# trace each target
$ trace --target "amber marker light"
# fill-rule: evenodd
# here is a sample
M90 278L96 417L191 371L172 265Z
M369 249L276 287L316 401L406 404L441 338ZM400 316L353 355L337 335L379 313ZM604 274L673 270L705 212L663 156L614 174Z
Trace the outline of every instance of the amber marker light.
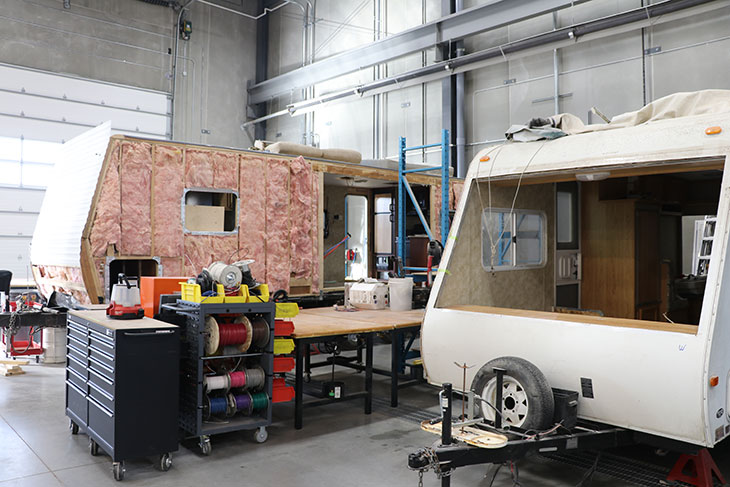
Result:
M719 383L719 377L717 376L712 376L709 382L711 387L716 387Z
M490 160L490 157L488 156L484 156L480 158L480 162L486 162Z
M718 134L722 132L722 128L719 126L711 126L713 127L708 127L705 131L706 135L714 135Z

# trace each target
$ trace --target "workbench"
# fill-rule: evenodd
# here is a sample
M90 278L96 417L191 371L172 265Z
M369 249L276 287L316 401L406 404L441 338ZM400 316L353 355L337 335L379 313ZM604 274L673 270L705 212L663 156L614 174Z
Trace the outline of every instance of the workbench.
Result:
M418 333L425 313L424 309L405 311L377 310L337 311L333 308L314 308L301 310L293 320L294 324L293 338L296 346L295 391L295 429L301 429L303 421L303 408L332 403L335 399L326 398L304 403L304 373L310 369L310 344L351 335L360 335L365 337L365 365L355 364L345 360L337 360L333 357L336 365L357 369L365 372L365 391L348 394L346 399L365 398L365 414L370 414L372 407L372 374L377 373L390 376L391 382L391 407L398 407L398 388L412 384L399 384L399 376L401 365L401 348L404 333L409 332ZM391 367L388 371L373 368L373 336L378 333L388 333L391 337ZM313 366L332 364L331 360Z

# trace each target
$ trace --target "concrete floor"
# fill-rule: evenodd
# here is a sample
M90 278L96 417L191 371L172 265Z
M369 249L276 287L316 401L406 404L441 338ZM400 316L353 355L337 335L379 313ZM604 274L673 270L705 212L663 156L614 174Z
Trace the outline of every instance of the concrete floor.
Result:
M255 444L251 432L241 431L212 437L212 453L208 458L200 455L194 441L180 446L171 470L165 473L154 469L151 458L128 461L124 485L169 486L298 486L308 485L347 486L417 485L418 475L406 467L407 454L434 443L436 437L420 430L416 421L407 413L428 408L436 416L436 390L424 385L401 390L402 408L395 410L386 406L389 392L387 379L376 374L374 388L377 400L372 415L364 416L361 400L305 409L303 430L296 431L293 426L293 404L276 404L267 443ZM112 478L110 458L104 455L93 457L88 454L88 437L83 434L71 436L64 412L64 366L32 364L24 367L27 374L0 378L0 487L92 486L119 485ZM573 486L579 482L585 471L565 464L538 458L519 461L521 486ZM452 477L452 486L487 486L486 465L458 469ZM597 473L591 485L596 487L634 485ZM376 365L389 366L389 345L377 345L376 350ZM354 388L360 385L361 376L349 371L337 373L338 379L344 380ZM506 468L498 473L493 485L497 487L514 485ZM436 486L440 483L430 471L424 477L424 486Z

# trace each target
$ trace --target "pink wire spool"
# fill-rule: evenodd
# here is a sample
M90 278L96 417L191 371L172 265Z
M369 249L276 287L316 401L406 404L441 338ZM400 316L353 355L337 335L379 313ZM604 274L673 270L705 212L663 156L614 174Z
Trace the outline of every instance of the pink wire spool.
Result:
M241 388L246 386L246 373L243 371L238 371L228 374L230 380L230 388Z

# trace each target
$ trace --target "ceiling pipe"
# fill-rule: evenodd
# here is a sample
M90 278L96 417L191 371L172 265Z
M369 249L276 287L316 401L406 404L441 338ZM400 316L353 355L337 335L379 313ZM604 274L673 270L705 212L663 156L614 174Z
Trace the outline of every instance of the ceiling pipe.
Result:
M241 125L242 129L253 124L288 114L294 116L314 109L320 105L351 97L385 92L444 77L456 73L468 71L482 67L478 64L501 58L507 60L507 55L514 54L530 49L541 48L558 43L577 42L580 37L639 22L652 20L655 24L665 20L657 18L663 16L705 4L713 3L713 0L665 0L659 3L559 29L448 60L439 62L388 78L367 83L356 87L322 96L304 103L293 103L285 109L245 123ZM727 5L727 2L718 2L718 8Z

